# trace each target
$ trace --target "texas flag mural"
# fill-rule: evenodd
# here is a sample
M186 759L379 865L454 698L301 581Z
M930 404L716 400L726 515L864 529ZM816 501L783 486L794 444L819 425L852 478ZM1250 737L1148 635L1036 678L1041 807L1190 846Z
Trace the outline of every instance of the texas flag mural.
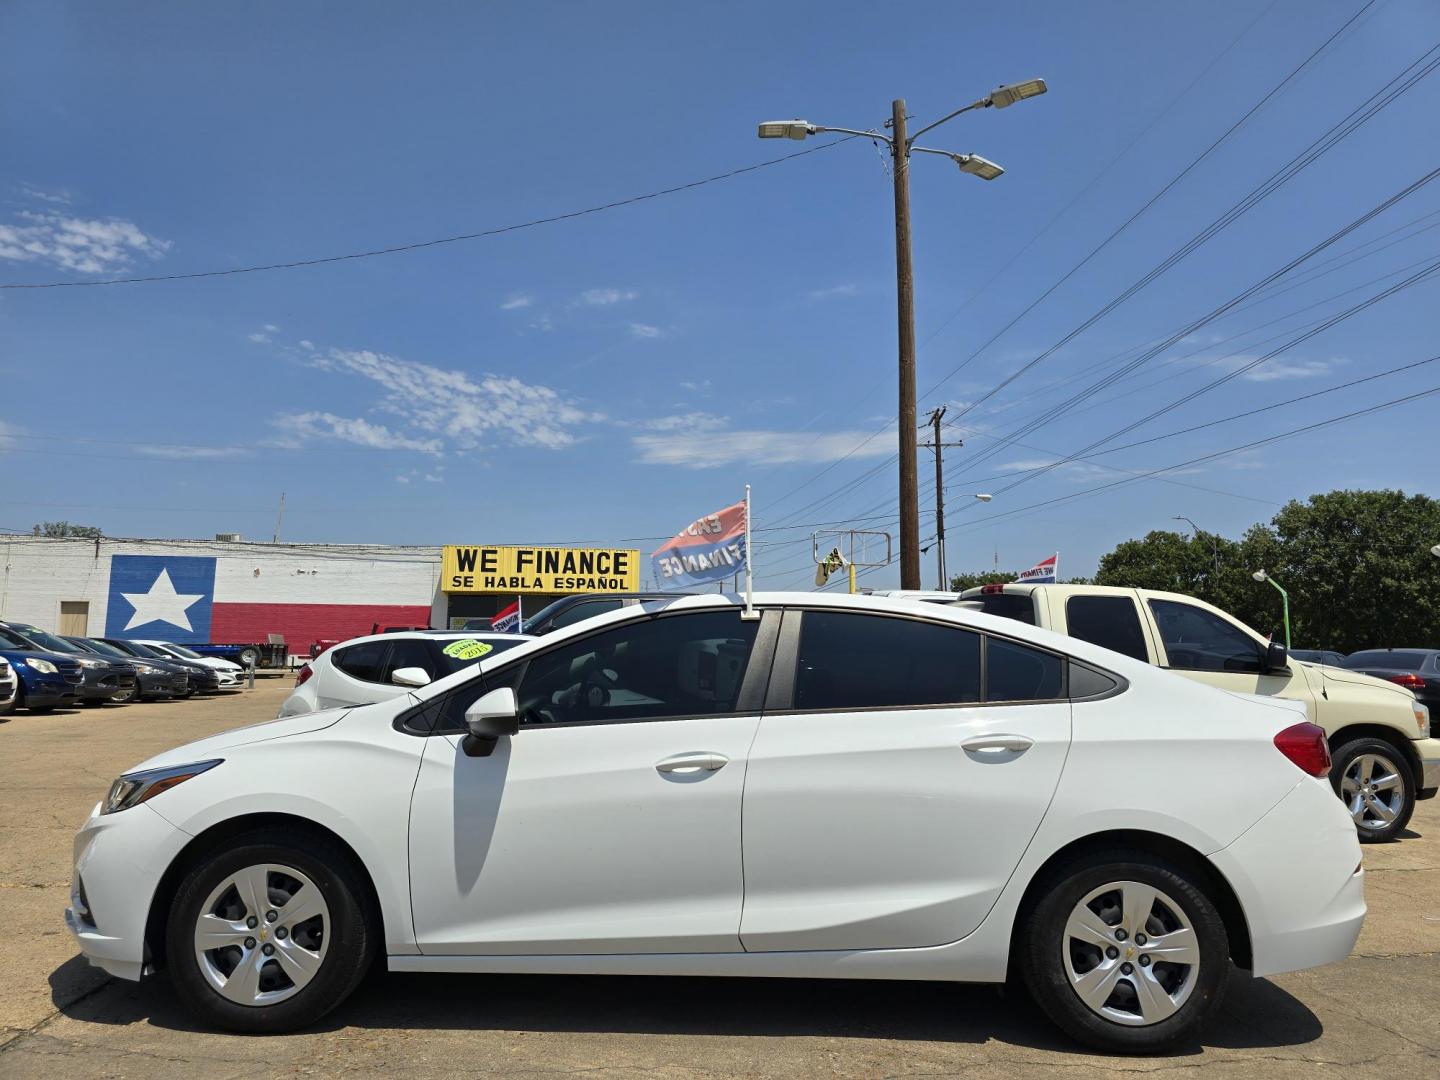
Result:
M676 589L728 580L745 568L747 558L746 539L746 503L742 501L695 521L651 554L655 579L662 589Z
M386 585L362 586L357 591L375 596L377 603L306 602L322 585L311 571L304 576L262 571L250 560L201 556L115 554L111 558L104 636L168 641L182 644L265 643L271 633L282 635L290 648L304 651L313 640L344 638L370 633L374 624L427 625L431 616L429 603L395 603ZM323 586L327 592L337 586L333 579ZM355 573L337 568L326 573Z
M1058 551L1057 553L1041 561L1031 568L1020 572L1015 581L1019 583L1053 583L1057 582L1058 564Z

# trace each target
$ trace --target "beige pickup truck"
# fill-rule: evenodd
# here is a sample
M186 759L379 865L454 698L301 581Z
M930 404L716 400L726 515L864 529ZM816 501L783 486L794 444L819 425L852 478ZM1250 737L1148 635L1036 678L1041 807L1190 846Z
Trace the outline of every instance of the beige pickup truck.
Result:
M960 594L960 600L988 612L1074 636L1219 688L1303 701L1312 721L1327 731L1333 759L1332 785L1351 810L1362 842L1394 839L1408 824L1416 800L1434 797L1440 787L1440 736L1440 717L1433 719L1410 691L1392 683L1343 668L1307 663L1288 657L1283 646L1262 637L1226 612L1187 595L1142 589L1062 584L1008 584L977 587Z

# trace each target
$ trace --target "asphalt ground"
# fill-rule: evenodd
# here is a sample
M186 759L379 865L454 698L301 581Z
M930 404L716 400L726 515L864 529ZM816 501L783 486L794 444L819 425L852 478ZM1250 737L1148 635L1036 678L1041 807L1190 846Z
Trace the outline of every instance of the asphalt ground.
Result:
M1415 1077L1440 1075L1440 1028L1435 1001L1440 975L1440 799L1421 804L1404 840L1365 848L1369 916L1354 955L1342 963L1263 981L1235 974L1222 1012L1212 1018L1200 1044L1159 1059L1112 1058L1089 1053L1062 1039L1028 1002L989 987L927 983L663 978L375 975L316 1029L290 1036L246 1037L198 1030L162 978L136 984L111 979L82 960L61 920L69 889L71 836L116 774L166 747L273 716L290 685L286 680L263 680L255 689L201 700L14 716L0 726L0 1077L241 1077L262 1074L632 1078L647 1075L666 1077L1088 1077L1187 1069L1208 1077Z

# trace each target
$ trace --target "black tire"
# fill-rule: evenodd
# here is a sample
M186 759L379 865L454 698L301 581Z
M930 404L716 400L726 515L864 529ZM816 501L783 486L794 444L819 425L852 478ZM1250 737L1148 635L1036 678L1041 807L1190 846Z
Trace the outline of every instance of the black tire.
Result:
M197 691L193 683L187 683L186 689L182 692L173 695L176 700L187 700L193 697Z
M121 690L111 697L110 702L113 704L126 704L131 702L137 700L136 690L132 689L130 690Z
M1417 787L1411 767L1405 755L1392 743L1376 737L1359 737L1343 742L1334 749L1331 779L1333 789L1356 817L1355 801L1346 789L1347 772L1354 770L1357 774L1352 780L1358 781L1368 762L1382 761L1388 764L1399 781L1399 788L1389 792L1375 792L1385 809L1394 814L1392 821L1383 822L1381 815L1361 803L1356 824L1358 838L1362 844L1393 841L1408 825L1415 807Z
M1055 1024L1076 1040L1107 1052L1131 1054L1154 1053L1195 1039L1206 1017L1221 1004L1229 973L1229 943L1223 920L1206 891L1208 886L1201 876L1140 850L1116 850L1092 855L1062 867L1037 890L1038 900L1022 914L1018 927L1017 967L1026 990ZM1097 947L1093 954L1097 964L1119 968L1106 1007L1126 1012L1126 999L1137 1002L1136 987L1145 970L1174 982L1173 995L1190 986L1178 1009L1160 1021L1137 1027L1105 1017L1085 1003L1072 985L1070 970L1084 960L1066 932L1067 921L1085 898L1108 885L1121 882L1140 883L1162 894L1149 917L1152 931L1156 920L1169 919L1169 901L1177 905L1193 931L1199 967L1179 967L1151 960L1136 932L1122 939L1117 931L1124 918L1118 918L1114 956L1105 960ZM1105 909L1110 893L1091 901Z
M242 667L253 668L258 668L260 657L259 649L248 647L241 650L238 656L238 661Z
M379 918L370 908L368 893L350 856L331 841L296 830L276 828L240 835L194 865L186 875L173 900L166 927L167 967L178 996L200 1021L211 1026L245 1033L275 1033L291 1031L310 1025L344 1001L359 984L370 967L378 946ZM192 933L207 898L229 876L258 863L292 868L309 877L319 889L329 909L328 943L319 967L309 982L291 996L269 1005L241 1005L219 994L202 972L193 945Z

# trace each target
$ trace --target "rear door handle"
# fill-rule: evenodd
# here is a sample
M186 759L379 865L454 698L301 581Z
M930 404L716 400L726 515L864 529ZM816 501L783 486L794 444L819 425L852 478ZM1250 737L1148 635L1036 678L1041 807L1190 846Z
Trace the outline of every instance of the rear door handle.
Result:
M998 756L1002 752L1022 753L1034 745L1034 740L1021 735L1011 734L995 734L971 738L961 743L961 748L967 752L983 754L987 756Z
M702 751L677 754L662 760L655 765L656 770L662 773L694 774L700 772L714 772L724 767L729 761L728 757L717 752Z

